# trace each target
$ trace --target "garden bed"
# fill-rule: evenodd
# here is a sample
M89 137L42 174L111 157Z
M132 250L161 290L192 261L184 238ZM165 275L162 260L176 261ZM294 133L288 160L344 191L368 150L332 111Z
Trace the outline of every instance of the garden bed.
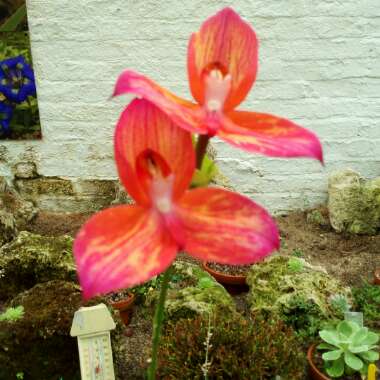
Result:
M333 275L344 284L349 286L356 285L363 279L371 281L374 268L380 267L380 235L368 236L339 234L327 226L320 226L307 220L307 214L303 212L293 212L285 216L280 216L276 218L281 233L281 254L303 257L312 264L323 266L329 274ZM48 236L58 236L64 234L74 236L81 226L88 218L90 214L61 214L41 212L29 226L28 230L35 233Z
M358 286L364 281L370 281L374 267L380 267L380 236L350 236L336 233L327 226L312 223L304 212L295 212L285 216L276 217L281 235L281 254L304 259L313 265L320 266L326 269L329 274L335 277L347 286ZM122 373L129 374L130 378L137 379L143 378L148 365L147 360L150 352L152 328L153 308L138 302L134 308L131 323L126 328L124 335L125 347L124 358L121 362ZM35 233L46 236L59 236L67 233L73 237L89 216L88 214L61 214L40 212L34 220L28 226L29 231ZM233 296L238 313L249 321L252 315L247 294L242 294ZM176 261L197 263L195 259L181 253ZM300 350L306 354L309 342L301 340ZM179 281L178 289L183 289ZM371 328L380 328L372 324ZM193 286L190 282L185 286ZM143 292L147 292L148 287Z

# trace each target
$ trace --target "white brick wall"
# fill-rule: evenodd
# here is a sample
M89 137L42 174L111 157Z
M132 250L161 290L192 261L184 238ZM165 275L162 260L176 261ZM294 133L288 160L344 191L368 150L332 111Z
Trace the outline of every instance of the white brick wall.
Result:
M254 26L260 40L260 64L258 81L243 105L246 109L269 112L287 117L316 132L321 138L325 152L326 166L323 170L317 162L302 159L284 160L261 157L236 150L221 142L214 141L219 153L219 164L239 190L275 211L309 206L325 200L327 176L332 169L348 167L358 170L366 177L380 176L380 11L379 0L247 0L227 1L205 0L27 0L35 69L38 81L38 92L44 140L36 142L9 142L0 144L0 174L10 174L13 163L26 157L37 160L40 175L92 178L115 178L112 147L113 128L123 105L129 98L107 101L116 77L125 68L132 68L147 74L176 93L189 98L186 68L187 40L191 32L196 30L205 18L224 6L231 5Z

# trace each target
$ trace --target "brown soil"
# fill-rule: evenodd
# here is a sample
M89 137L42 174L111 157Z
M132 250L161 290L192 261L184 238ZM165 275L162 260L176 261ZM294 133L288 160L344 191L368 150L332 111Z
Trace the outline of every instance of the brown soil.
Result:
M210 268L216 271L223 273L223 274L241 276L246 275L251 265L224 265L216 263L211 262L207 264Z
M281 254L285 254L292 255L296 254L300 255L312 264L325 267L328 272L340 280L345 284L351 286L359 286L363 280L373 281L373 269L380 267L380 234L373 236L339 234L327 227L322 227L306 222L306 212L295 212L286 216L278 217L277 220L280 230L281 240Z

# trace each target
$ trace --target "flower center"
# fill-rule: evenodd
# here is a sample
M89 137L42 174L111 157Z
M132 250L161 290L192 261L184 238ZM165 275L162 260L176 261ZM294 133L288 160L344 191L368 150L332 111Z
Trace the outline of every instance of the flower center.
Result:
M172 209L172 192L174 180L174 176L169 166L163 157L158 153L150 149L146 149L137 157L137 170L140 180L149 190L153 207L162 214L170 213Z
M155 207L160 213L165 214L172 212L172 192L174 177L171 173L167 178L158 177L153 179L152 186L152 197L153 203Z
M231 75L229 74L224 75L222 71L218 68L213 68L205 75L205 106L208 112L217 113L222 111L225 101L229 93L231 86Z

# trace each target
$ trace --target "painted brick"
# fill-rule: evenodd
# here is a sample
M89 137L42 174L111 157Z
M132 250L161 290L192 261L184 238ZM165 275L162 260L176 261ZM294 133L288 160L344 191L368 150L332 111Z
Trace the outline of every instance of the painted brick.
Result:
M116 178L112 142L113 130L121 110L131 97L109 100L115 78L124 68L133 68L150 76L176 93L190 99L186 69L187 39L206 17L224 6L233 5L254 27L260 39L260 66L258 80L242 108L277 114L291 119L317 133L323 142L326 166L322 168L317 162L304 159L284 160L253 155L235 149L216 139L214 144L218 151L218 163L237 189L276 212L313 205L326 199L328 173L339 168L350 167L368 177L380 176L380 137L379 126L380 104L380 8L377 0L266 1L237 0L187 1L169 0L162 2L151 0L128 2L124 0L27 0L33 52L44 140L31 142L21 141L0 143L0 174L10 177L17 162L31 161L36 163L38 173L45 176L56 176L79 180ZM47 197L43 202L50 205L54 200Z

